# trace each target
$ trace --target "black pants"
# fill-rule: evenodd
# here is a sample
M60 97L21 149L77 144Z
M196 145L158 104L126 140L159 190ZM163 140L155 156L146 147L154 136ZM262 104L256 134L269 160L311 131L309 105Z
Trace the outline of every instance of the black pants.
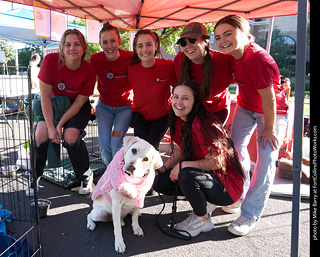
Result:
M213 204L223 206L229 205L234 202L227 192L225 188L220 180L213 172L209 171L204 171L200 169L189 167L182 169L179 173L178 181L174 182L170 179L170 175L171 169L164 173L160 174L156 176L155 181L153 187L157 192L162 193L166 195L174 195L175 187L175 183L178 183L179 188L178 191L178 195L182 195L186 196L192 207L195 214L199 216L203 216L207 213L206 204L207 206L207 201Z
M149 121L144 118L141 114L137 112L133 112L132 117L131 125L134 129L134 136L137 136L145 140L155 147L156 150L159 150L159 145L161 141L168 129L168 123L169 115L167 115L160 119L156 120Z
M69 144L63 140L63 146L67 149L70 160L74 169L75 174L78 181L83 181L86 177L82 175L89 169L89 157L86 145L83 139L86 134L84 130L88 123L91 115L91 106L88 100L83 106L77 115L73 117L64 125L64 129L69 128L76 128L80 130L80 134L75 143ZM47 158L47 152L49 141L49 139L40 144L39 147L36 147L36 167L37 177L40 177L43 173Z

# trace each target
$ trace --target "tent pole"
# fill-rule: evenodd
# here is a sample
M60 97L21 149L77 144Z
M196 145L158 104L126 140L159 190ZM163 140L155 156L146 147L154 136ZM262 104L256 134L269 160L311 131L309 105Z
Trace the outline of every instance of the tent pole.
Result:
M16 75L19 75L19 62L18 49L17 44L18 43L14 42L15 52L16 50L15 65Z
M291 257L298 257L299 241L299 223L300 201L300 194L302 151L303 129L302 131L303 117L303 111L305 88L306 55L306 42L307 20L307 12L308 0L298 0L298 10L297 33L296 72L295 104L294 125L293 161L293 188L292 211L292 220L291 243Z
M269 27L267 41L266 51L269 53L270 53L271 43L272 35L273 31L274 17L271 17L269 20Z

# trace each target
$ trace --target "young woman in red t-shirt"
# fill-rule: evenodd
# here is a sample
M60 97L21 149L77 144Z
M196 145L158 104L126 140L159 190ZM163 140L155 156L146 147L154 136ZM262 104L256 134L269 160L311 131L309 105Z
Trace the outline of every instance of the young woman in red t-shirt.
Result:
M228 88L230 84L234 83L231 70L231 57L215 50L210 50L210 45L208 32L206 28L202 23L192 22L186 26L181 34L180 39L176 42L181 45L182 51L178 53L174 60L175 70L178 81L190 79L195 80L201 89L201 98L208 110L212 113L224 124L227 120L229 114L230 104L230 95Z
M174 195L176 183L178 183L178 195L185 195L193 208L193 212L187 219L180 223L176 224L176 228L179 233L186 235L185 230L193 237L202 232L209 232L213 227L210 216L216 205L228 205L237 201L241 196L243 189L243 175L242 168L231 140L227 133L216 119L206 108L200 100L200 91L195 81L191 80L179 82L173 87L170 119L171 147L173 151L170 157L163 166L158 171L154 184L154 189L159 192L169 195Z
M73 166L76 177L81 183L79 194L88 194L92 190L91 186L93 178L93 174L89 166L89 158L86 145L83 139L85 132L84 130L88 123L91 115L91 106L88 99L93 92L96 79L96 73L92 65L83 59L88 52L87 44L84 37L81 32L75 29L69 29L64 32L60 41L58 53L47 54L42 63L38 77L40 82L41 104L43 118L40 118L35 131L36 153L36 171L37 183L42 175L47 158L47 150L49 142L60 144L62 138L63 146L67 149L70 160ZM71 106L63 113L61 117L57 117L55 109L60 107L52 105L52 96L58 97L63 96L69 97ZM34 190L30 180L26 191L27 195L34 195Z
M151 143L158 151L160 142L168 128L168 116L170 109L170 86L175 84L176 81L173 62L170 60L155 58L160 55L160 40L158 34L149 30L139 30L135 36L133 43L134 52L132 57L131 64L128 68L128 78L133 90L133 102L132 106L133 112L131 125L134 129L134 135L139 137Z
M100 45L103 51L90 56L90 62L96 69L98 76L98 83L99 99L96 108L96 112L98 125L99 141L100 150L103 162L108 165L122 145L123 139L129 127L131 121L132 113L131 102L132 104L132 88L128 81L127 70L131 60L132 52L120 49L121 40L118 29L107 22L103 26L99 34L99 39Z
M232 233L239 236L247 234L255 225L260 218L269 196L274 179L276 168L275 164L278 157L279 147L283 140L287 125L288 103L279 82L280 80L280 74L277 65L272 57L262 48L253 42L253 37L250 33L250 28L249 24L243 17L236 15L229 15L218 21L215 27L215 38L218 48L225 53L232 55L232 70L239 89L239 93L237 97L237 104L233 118L231 137L234 142L237 151L246 176L244 194L241 198L242 202L241 209L241 216L229 226L228 230ZM247 147L255 128L257 128L257 161L250 183L250 158ZM234 213L236 209L240 209L237 205L222 209L228 212Z

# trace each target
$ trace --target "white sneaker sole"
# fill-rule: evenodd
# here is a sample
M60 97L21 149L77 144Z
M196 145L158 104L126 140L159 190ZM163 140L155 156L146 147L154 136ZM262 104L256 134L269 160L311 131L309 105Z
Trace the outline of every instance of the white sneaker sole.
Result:
M231 233L237 236L244 236L250 232L255 226L255 224L251 225L250 228L249 228L245 230L240 230L236 229L232 224L230 226L229 224L228 231Z

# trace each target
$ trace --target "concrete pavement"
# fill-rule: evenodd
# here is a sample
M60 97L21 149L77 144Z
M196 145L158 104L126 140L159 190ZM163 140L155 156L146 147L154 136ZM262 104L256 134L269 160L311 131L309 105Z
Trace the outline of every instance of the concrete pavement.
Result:
M237 218L238 214L226 214L219 208L214 211L212 219L216 227L208 233L200 235L188 241L172 238L162 233L156 226L155 217L161 211L163 204L158 195L146 196L145 206L141 211L142 215L139 219L140 225L144 231L145 237L134 237L131 227L131 215L124 220L126 224L123 228L123 235L127 248L124 256L245 256L277 256L290 256L291 230L291 213L292 205L291 198L270 198L268 202L262 218L253 230L247 235L243 237L236 237L227 231L228 225ZM68 189L64 189L47 181L41 180L40 185L39 198L45 198L50 200L52 204L47 217L40 220L41 236L44 257L82 257L105 256L118 256L114 250L113 223L98 223L95 232L86 230L86 216L91 210L92 202L89 195L83 196ZM299 256L310 256L310 205L308 200L302 200L300 216L300 231ZM165 228L170 219L172 197L165 197L166 207L159 220L161 226ZM178 201L178 207L177 222L183 220L191 209L188 201Z

